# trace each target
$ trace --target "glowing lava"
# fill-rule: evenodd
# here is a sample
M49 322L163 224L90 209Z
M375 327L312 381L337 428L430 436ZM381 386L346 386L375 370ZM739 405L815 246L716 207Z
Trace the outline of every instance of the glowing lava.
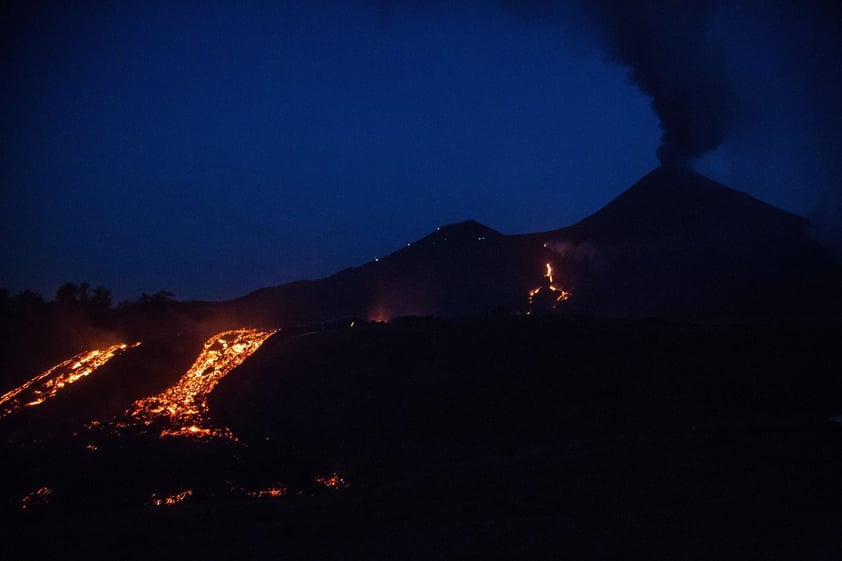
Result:
M152 495L151 499L153 506L172 506L181 502L192 496L193 492L191 488L169 496L159 497L155 494Z
M250 497L259 498L273 498L286 496L288 492L288 488L282 484L277 482L268 488L254 491L247 491L246 495Z
M349 486L346 482L340 475L334 473L329 476L317 475L314 479L315 483L337 491L347 488Z
M0 396L0 419L25 407L36 406L53 397L61 390L90 374L102 366L115 356L141 344L138 342L131 345L123 344L117 344L107 348L83 352L57 365L33 378L24 384Z
M554 310L560 302L568 300L572 296L572 292L564 289L554 284L553 273L553 269L550 263L545 264L546 269L543 277L547 279L545 283L529 291L529 301L530 308L533 304L535 296L539 294L544 287L554 293L554 301L552 306Z
M129 418L148 426L159 420L165 420L168 426L159 436L185 436L198 438L215 437L236 438L228 428L207 428L208 406L208 396L221 379L251 356L276 330L240 329L217 334L206 341L202 352L193 364L177 383L160 394L135 401L125 414Z
M23 497L19 502L20 510L26 510L35 505L45 504L49 502L49 498L53 491L51 488L44 486L30 493Z

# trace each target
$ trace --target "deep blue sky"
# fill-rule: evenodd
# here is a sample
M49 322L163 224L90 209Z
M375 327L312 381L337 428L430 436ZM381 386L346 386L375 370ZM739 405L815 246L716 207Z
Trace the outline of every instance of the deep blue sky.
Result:
M504 233L520 233L564 227L597 210L655 166L661 131L649 97L630 81L628 64L599 23L572 2L386 2L348 0L284 2L77 2L7 8L2 20L0 187L0 284L15 292L31 287L49 299L65 280L107 285L118 300L166 289L181 299L225 299L268 285L324 276L393 251L446 223L472 218ZM773 8L760 1L721 6L704 25L705 39L727 75L728 109L724 115L722 146L690 162L698 171L788 210L821 218L826 232L840 224L840 74L839 11L821 3ZM671 73L705 63L671 59Z

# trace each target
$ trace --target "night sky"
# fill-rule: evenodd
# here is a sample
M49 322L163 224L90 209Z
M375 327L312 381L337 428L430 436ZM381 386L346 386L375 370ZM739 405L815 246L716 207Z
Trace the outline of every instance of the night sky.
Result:
M506 234L554 229L571 224L599 208L661 162L687 166L777 206L814 219L822 236L839 234L842 175L842 20L834 2L661 2L634 4L618 1L332 1L305 0L294 2L102 2L23 3L0 11L0 123L0 284L14 293L29 287L50 299L63 281L86 282L111 288L117 301L167 289L181 299L227 299L261 287L307 278L319 278L389 253L445 224L472 218Z

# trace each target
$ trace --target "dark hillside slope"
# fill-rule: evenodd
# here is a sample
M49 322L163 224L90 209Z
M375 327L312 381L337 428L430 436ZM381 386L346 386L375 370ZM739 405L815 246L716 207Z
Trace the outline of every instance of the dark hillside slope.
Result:
M839 411L842 389L837 373L842 360L838 328L722 326L583 320L570 317L530 317L465 321L411 320L269 341L261 355L221 383L210 404L215 413L251 446L251 453L288 453L276 466L320 465L343 473L361 499L348 523L360 520L346 536L366 543L372 558L389 557L380 539L386 536L401 548L418 540L410 558L439 558L455 550L480 558L545 558L561 552L574 559L835 558L842 488L837 472L842 466L842 432L828 419Z
M516 308L525 305L527 287L540 276L541 247L499 233L472 220L441 227L426 237L376 261L342 271L331 277L315 281L303 281L277 287L262 289L231 302L233 313L263 321L280 321L293 324L353 317L377 320L387 320L395 316L422 315L462 316L487 312L497 308Z
M253 322L288 325L353 317L381 320L404 315L468 316L506 309L517 312L565 310L578 313L637 318L653 316L668 318L711 320L836 317L842 312L839 266L808 236L806 220L687 170L659 166L598 212L571 226L545 233L505 236L472 220L446 226L386 257L317 281L305 281L259 290L225 305L226 312ZM541 298L552 297L531 309L527 292L548 283L542 279L547 262L552 266L554 286L573 291L573 297L558 306L546 285Z
M787 317L823 307L823 299L832 298L838 308L839 292L831 279L838 278L838 268L828 254L809 238L806 220L687 170L659 167L599 211L576 224L544 235L558 260L558 267L574 274L577 297L569 306L578 310L624 316L651 316L694 318Z

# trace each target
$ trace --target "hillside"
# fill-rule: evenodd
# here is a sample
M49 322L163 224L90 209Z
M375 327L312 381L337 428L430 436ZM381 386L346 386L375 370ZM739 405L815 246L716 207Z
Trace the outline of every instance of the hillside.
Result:
M839 328L718 326L583 319L564 315L465 320L408 319L296 335L279 333L220 384L209 400L214 423L230 427L240 442L162 438L144 432L86 429L54 415L73 404L80 413L101 402L145 395L139 379L131 387L128 376L149 354L114 358L113 369L72 390L75 395L15 421L33 431L38 414L54 418L29 438L10 430L12 418L1 421L8 479L2 499L8 523L0 530L0 551L8 559L36 549L39 558L110 558L117 547L125 559L181 559L190 554L209 559L281 557L292 559L410 559L450 558L527 559L563 556L574 559L836 559L841 552L838 539L842 485L842 432L834 422L841 398ZM339 473L350 487L332 492L312 484L314 474ZM21 512L19 498L44 485L53 491L47 500ZM188 489L193 493L183 503L158 508L149 499ZM290 489L286 497L247 496L245 489ZM118 385L107 380L122 371Z
M629 318L660 317L676 319L727 320L831 316L842 311L838 264L808 236L808 223L803 219L685 169L658 167L596 213L573 225L550 232L507 236L473 221L445 226L386 257L323 279L262 289L229 303L229 313L257 322L289 324L353 317L382 320L405 315L456 317L506 310L523 313L555 310ZM573 292L573 296L558 306L554 300L530 303L529 292L548 283L543 277L550 263L556 287Z

